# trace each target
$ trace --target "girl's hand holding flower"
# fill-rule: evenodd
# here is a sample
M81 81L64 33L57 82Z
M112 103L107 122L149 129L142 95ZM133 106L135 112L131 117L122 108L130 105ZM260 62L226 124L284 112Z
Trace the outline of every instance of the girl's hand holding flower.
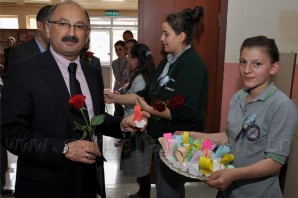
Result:
M144 100L145 99L138 96L136 102L137 105L141 106L141 108L142 110L147 112L150 113L150 110L153 108Z
M117 97L117 95L112 92L105 92L104 95L104 99L105 103L106 103L110 104L115 103L115 97Z

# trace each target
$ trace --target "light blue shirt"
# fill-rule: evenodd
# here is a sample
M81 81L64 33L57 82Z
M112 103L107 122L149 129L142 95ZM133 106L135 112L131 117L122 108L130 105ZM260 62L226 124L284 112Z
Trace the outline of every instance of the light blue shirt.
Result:
M44 53L42 52L46 51L46 48L45 50L35 36L35 40L38 46L41 53Z

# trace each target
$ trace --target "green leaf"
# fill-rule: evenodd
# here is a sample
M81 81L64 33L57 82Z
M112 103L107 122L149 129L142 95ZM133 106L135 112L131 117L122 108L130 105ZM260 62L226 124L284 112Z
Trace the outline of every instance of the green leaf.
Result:
M94 126L99 125L103 123L105 118L105 115L98 115L94 117L91 119L91 125Z
M97 126L91 126L91 130L94 131L95 131L96 127Z

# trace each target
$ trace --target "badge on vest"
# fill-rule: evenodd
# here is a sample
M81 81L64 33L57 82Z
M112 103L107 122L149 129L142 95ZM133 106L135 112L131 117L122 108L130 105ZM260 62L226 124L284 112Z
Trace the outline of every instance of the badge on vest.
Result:
M247 141L254 142L259 139L260 135L260 128L259 126L254 124L254 125L251 126L247 131L246 138L249 140Z

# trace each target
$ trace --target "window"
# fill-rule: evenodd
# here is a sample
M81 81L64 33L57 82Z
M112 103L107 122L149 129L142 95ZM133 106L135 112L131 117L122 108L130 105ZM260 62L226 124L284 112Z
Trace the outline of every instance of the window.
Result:
M37 29L36 22L36 16L34 15L27 15L26 18L26 23L27 29Z
M134 33L134 38L138 39L138 18L134 17L90 17L91 26L90 45L90 50L95 53L95 56L99 57L101 61L102 66L110 66L112 61L117 58L116 54L114 51L114 43L119 40L123 40L122 35L125 30L130 30Z
M0 29L17 29L19 28L18 21L18 16L16 15L0 15Z
M100 58L101 64L103 68L103 73L108 70L110 75L109 78L109 82L105 82L105 88L111 88L114 83L114 76L111 67L111 62L117 58L114 48L114 43L119 40L123 40L122 35L125 30L130 30L134 33L134 38L138 38L138 17L90 17L91 26L90 43L90 51L94 52L96 57Z

